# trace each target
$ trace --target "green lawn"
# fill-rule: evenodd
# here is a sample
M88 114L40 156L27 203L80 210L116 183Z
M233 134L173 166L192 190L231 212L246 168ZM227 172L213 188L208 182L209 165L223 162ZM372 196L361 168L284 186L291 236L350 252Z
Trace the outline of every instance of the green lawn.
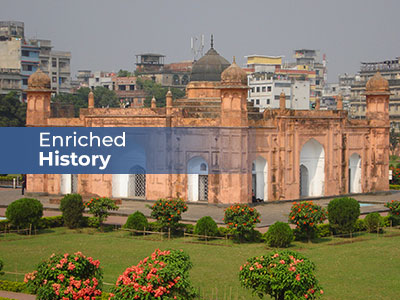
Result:
M213 299L253 299L250 292L240 288L238 278L239 266L252 256L263 254L269 251L263 244L237 244L229 243L230 247L187 243L182 243L183 239L175 239L168 241L155 241L129 237L126 232L99 233L86 230L79 232L61 228L29 238L14 236L0 236L0 256L5 264L4 271L22 273L32 271L41 260L50 256L53 252L70 253L81 251L86 255L100 260L104 273L104 282L109 283L114 283L119 275L129 266L137 264L139 260L147 256L156 248L164 249L168 248L183 249L188 252L191 257L194 266L191 272L191 278L195 286L200 289L201 294L207 292L206 299L210 299L213 293ZM324 299L375 299L399 299L400 260L399 249L400 241L399 230L392 229L392 231L380 236L366 234L358 238L360 240L353 243L339 243L335 244L329 239L322 240L317 243L294 243L292 249L301 252L315 262L317 269L317 276L326 293ZM7 274L2 278L12 280L23 280L22 276ZM335 238L334 242L343 241ZM218 297L215 296L217 289Z

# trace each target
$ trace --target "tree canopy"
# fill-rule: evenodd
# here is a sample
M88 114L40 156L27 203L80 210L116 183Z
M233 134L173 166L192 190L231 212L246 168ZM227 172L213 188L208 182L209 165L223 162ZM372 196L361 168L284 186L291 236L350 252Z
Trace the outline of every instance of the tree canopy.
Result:
M88 96L90 89L86 87L82 87L74 94L69 94L65 93L59 94L53 97L52 101L55 102L65 103L74 105L74 112L76 117L79 116L79 112L80 108L88 108ZM112 91L104 87L97 87L93 90L95 101L95 107L119 107L118 99L114 91Z
M18 94L14 92L11 92L5 95L0 95L0 127L24 127L26 123L26 104L20 101Z
M145 91L147 95L144 104L145 107L150 107L151 105L151 100L153 96L156 98L157 103L157 107L165 107L166 103L166 93L168 92L168 88L163 86L148 79L138 78L137 81L137 85ZM173 99L177 99L182 98L185 96L185 91L182 90L178 88L171 88L172 96L173 94Z
M126 70L124 70L120 69L117 74L118 77L130 77L135 75L133 73Z

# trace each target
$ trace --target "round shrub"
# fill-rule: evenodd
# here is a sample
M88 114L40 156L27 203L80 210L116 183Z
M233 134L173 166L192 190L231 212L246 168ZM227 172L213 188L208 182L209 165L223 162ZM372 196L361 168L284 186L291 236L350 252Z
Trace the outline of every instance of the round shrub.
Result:
M40 219L43 215L43 206L39 200L30 198L22 198L13 202L7 207L6 214L7 219L11 222L11 224L17 227L23 228L27 228L31 224L36 227Z
M263 298L267 295L276 300L293 299L317 299L324 293L315 276L315 265L304 256L296 252L287 250L280 251L273 252L263 256L254 257L247 260L246 264L240 267L239 279L242 286L252 290L253 294Z
M87 201L84 205L89 209L89 213L93 214L93 215L97 220L99 224L100 229L101 228L103 227L103 223L107 218L110 213L109 211L114 210L118 210L118 207L113 200L110 199L105 197L101 197L103 198L92 198L88 203Z
M389 221L391 221L392 225L395 226L400 225L400 201L398 201L392 200L392 201L385 204L385 207L389 208L389 217L390 215Z
M140 261L138 265L127 268L123 274L119 276L115 286L111 289L110 300L146 299L150 300L163 299L169 299L188 300L193 299L197 296L194 288L189 279L189 271L192 266L189 256L181 250L174 250L160 251L158 248L152 255Z
M218 234L218 227L215 221L209 216L204 216L197 221L194 232L195 234L200 235L213 236L217 236Z
M317 225L323 222L326 218L326 211L319 205L315 204L311 201L305 201L298 203L294 202L291 208L291 211L289 215L289 223L296 225L294 233L298 240L307 239L309 240L315 237L317 229Z
M354 198L346 197L341 198L336 198L330 201L328 205L328 219L331 227L335 234L347 234L354 231L354 227L357 220L360 214L360 206L358 202Z
M127 220L124 226L124 228L127 228L137 230L144 230L145 228L149 228L148 220L147 219L142 212L138 211L136 211L136 212L130 215Z
M369 232L378 232L378 231L381 226L382 218L379 213L375 212L371 213L369 213L365 218L364 220L365 224L366 227Z
M260 222L260 215L256 209L250 207L246 204L234 204L225 210L224 222L228 225L235 237L239 240L252 240L256 236L254 233L255 224Z
M367 230L366 226L365 221L364 219L357 219L357 220L354 226L354 232L360 232L365 231Z
M77 194L68 194L61 199L60 208L64 220L64 224L69 228L76 228L81 226L83 213L84 209L84 206L81 195Z
M294 238L293 232L289 225L286 223L277 221L274 224L270 226L265 236L265 239L269 247L288 247L293 240Z
M44 300L65 299L94 299L94 297L101 295L102 281L102 272L100 268L100 262L90 257L85 256L80 252L73 254L54 254L48 259L39 264L37 268L34 272L26 274L24 281L27 285L29 291L36 295L38 299Z
M149 207L152 211L151 213L151 217L157 220L157 221L161 226L163 230L169 229L173 229L177 228L178 224L182 217L182 213L187 211L187 206L184 200L179 198L173 199L160 199L155 202L153 206Z

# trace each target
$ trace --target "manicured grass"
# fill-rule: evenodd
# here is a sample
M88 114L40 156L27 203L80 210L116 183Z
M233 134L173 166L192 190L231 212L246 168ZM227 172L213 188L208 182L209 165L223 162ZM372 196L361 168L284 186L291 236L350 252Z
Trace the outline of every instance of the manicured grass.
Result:
M212 289L215 300L216 287L218 291L218 299L231 299L227 297L232 293L232 299L259 299L251 296L250 291L241 288L238 279L239 267L250 257L270 252L264 244L237 244L229 243L230 247L187 243L183 243L182 238L162 241L146 240L127 236L126 232L99 233L91 230L74 231L60 228L30 238L11 236L5 238L0 235L0 257L5 263L4 270L10 272L31 272L39 262L53 253L71 253L79 251L100 261L104 271L104 281L108 283L115 283L118 276L129 266L137 264L139 260L151 254L156 248L165 249L169 248L182 249L188 252L194 265L190 275L195 286L201 290L201 294L207 291L207 299L211 299ZM313 261L317 267L317 277L325 290L324 299L398 299L398 279L400 267L400 259L398 259L398 246L400 242L400 236L389 233L384 235L366 234L354 239L355 243L349 243L349 239L335 239L334 242L341 241L346 243L333 244L331 238L320 240L315 243L295 243L290 249L301 252ZM2 278L10 280L23 280L22 276L7 274ZM393 233L400 234L400 230L392 229Z

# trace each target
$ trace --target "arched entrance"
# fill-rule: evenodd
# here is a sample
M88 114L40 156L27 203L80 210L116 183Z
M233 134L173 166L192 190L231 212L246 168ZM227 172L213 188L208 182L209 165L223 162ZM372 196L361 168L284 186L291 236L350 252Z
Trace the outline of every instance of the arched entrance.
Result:
M268 199L268 166L267 161L263 158L259 156L253 161L252 168L252 189L253 199L258 200L267 201Z
M78 191L78 174L61 174L60 187L60 193L62 194L66 194L77 193Z
M361 157L357 153L353 153L355 154L352 154L349 160L349 192L352 193L360 193L362 192L361 187Z
M188 190L188 201L208 201L208 166L206 161L201 157L195 157L190 159L187 166Z
M310 139L303 147L300 154L300 186L301 186L300 195L304 197L313 196L320 196L324 195L325 169L325 155L323 146L318 142L314 139ZM301 167L303 165L303 170Z

